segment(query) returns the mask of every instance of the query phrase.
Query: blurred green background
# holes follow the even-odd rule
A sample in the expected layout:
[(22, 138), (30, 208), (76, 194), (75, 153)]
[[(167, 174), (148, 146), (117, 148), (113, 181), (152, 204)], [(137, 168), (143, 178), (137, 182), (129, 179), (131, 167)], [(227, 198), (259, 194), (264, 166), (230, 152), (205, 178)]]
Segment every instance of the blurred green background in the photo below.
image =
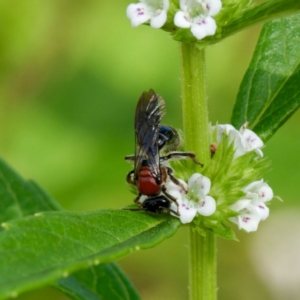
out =
[[(120, 207), (132, 203), (132, 196), (125, 181), (126, 174), (132, 167), (124, 161), (124, 156), (134, 152), (133, 118), (136, 102), (143, 91), (152, 88), (166, 99), (167, 111), (164, 123), (181, 128), (181, 114), (178, 45), (166, 33), (143, 26), (132, 29), (125, 15), (125, 10), (130, 1), (62, 0), (2, 0), (0, 4), (0, 133), (1, 156), (16, 170), (26, 178), (34, 179), (68, 210), (81, 211)], [(299, 212), (300, 153), (299, 111), (277, 133), (268, 143), (263, 152), (272, 160), (272, 169), (265, 178), (284, 202), (272, 200), (270, 218), (260, 224), (258, 232), (250, 234), (237, 232), (240, 243), (218, 239), (219, 299), (257, 299), (300, 299), (300, 265)], [(182, 226), (177, 235), (153, 249), (137, 252), (119, 262), (131, 278), (144, 299), (187, 299), (188, 272), (187, 267), (188, 229)], [(212, 122), (228, 123), (241, 79), (250, 61), (260, 28), (258, 25), (207, 49), (207, 65), (210, 118)], [(22, 295), (17, 299), (52, 299), (61, 300), (69, 298), (50, 288), (46, 288)]]

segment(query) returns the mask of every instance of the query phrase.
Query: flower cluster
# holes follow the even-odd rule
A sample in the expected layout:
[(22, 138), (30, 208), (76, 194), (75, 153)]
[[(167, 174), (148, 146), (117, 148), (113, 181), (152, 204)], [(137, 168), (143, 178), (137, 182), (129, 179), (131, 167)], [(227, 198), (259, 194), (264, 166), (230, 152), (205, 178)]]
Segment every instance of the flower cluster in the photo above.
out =
[[(180, 28), (190, 28), (192, 34), (199, 40), (215, 34), (217, 27), (215, 20), (212, 17), (218, 14), (222, 7), (222, 3), (221, 0), (179, 0), (179, 7), (174, 16), (174, 24)], [(140, 0), (140, 2), (136, 4), (130, 4), (127, 8), (126, 14), (131, 21), (131, 25), (135, 27), (143, 23), (150, 21), (150, 26), (154, 28), (161, 28), (166, 23), (168, 11), (170, 7), (170, 3), (169, 0)]]
[[(273, 199), (273, 192), (269, 185), (262, 180), (259, 181), (254, 181), (241, 190), (246, 194), (243, 198), (230, 205), (230, 209), (239, 213), (239, 215), (235, 217), (229, 218), (229, 220), (238, 225), (239, 229), (243, 229), (249, 232), (257, 230), (259, 222), (266, 219), (269, 214), (269, 209), (264, 203)], [(246, 128), (247, 123), (241, 127), (239, 131), (235, 129), (232, 125), (227, 124), (214, 126), (212, 130), (216, 130), (217, 142), (221, 141), (223, 134), (227, 135), (229, 138), (229, 143), (233, 143), (234, 147), (234, 159), (254, 150), (258, 156), (263, 157), (263, 153), (261, 149), (264, 145), (262, 140), (252, 131)]]
[[(176, 184), (169, 180), (166, 185), (168, 193), (176, 199), (178, 205), (172, 202), (171, 210), (179, 213), (179, 216), (172, 212), (172, 216), (179, 217), (182, 224), (191, 223), (197, 215), (210, 218), (212, 226), (215, 226), (215, 220), (219, 219), (222, 223), (226, 219), (238, 225), (239, 229), (243, 229), (248, 232), (257, 230), (259, 222), (266, 219), (269, 214), (269, 209), (265, 203), (273, 199), (273, 192), (269, 185), (262, 180), (254, 181), (262, 174), (254, 169), (258, 166), (264, 168), (262, 160), (257, 160), (257, 156), (262, 158), (262, 154), (263, 141), (252, 131), (246, 128), (245, 124), (240, 130), (236, 130), (232, 125), (226, 124), (223, 125), (217, 125), (212, 127), (212, 136), (217, 145), (223, 142), (224, 137), (227, 137), (227, 147), (233, 146), (231, 149), (233, 159), (231, 163), (238, 172), (231, 175), (230, 169), (220, 169), (212, 182), (210, 178), (198, 173), (194, 174), (188, 179), (187, 183), (180, 179), (180, 185)], [(249, 154), (245, 161), (249, 160), (250, 151), (258, 154), (253, 156), (253, 164), (248, 167), (249, 169), (244, 170), (237, 167), (240, 162), (244, 164), (242, 158), (236, 161), (236, 158)], [(240, 182), (232, 182), (232, 178), (240, 178)], [(210, 167), (203, 170), (206, 175)], [(243, 186), (242, 182), (247, 182), (247, 186)], [(222, 168), (223, 163), (217, 163)], [(216, 151), (219, 151), (217, 146)]]

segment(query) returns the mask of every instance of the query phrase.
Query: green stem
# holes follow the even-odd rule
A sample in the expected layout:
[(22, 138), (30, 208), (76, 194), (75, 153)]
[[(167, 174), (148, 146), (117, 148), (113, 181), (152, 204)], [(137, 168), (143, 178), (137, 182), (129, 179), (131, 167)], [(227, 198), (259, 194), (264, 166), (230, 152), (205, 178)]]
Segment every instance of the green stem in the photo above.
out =
[[(187, 150), (195, 152), (199, 160), (206, 165), (209, 161), (210, 157), (209, 146), (209, 133), (208, 114), (206, 90), (205, 75), (205, 54), (204, 50), (199, 50), (194, 44), (184, 43), (180, 43), (181, 63), (181, 78), (182, 92), (183, 114), (183, 126), (185, 138), (185, 145)], [(190, 230), (190, 300), (212, 300), (216, 299), (216, 245), (215, 236), (207, 231), (206, 238), (191, 230)], [(197, 172), (202, 172), (199, 168)]]
[(207, 164), (210, 158), (209, 147), (209, 132), (208, 115), (206, 91), (205, 76), (205, 55), (204, 50), (199, 50), (194, 44), (180, 43), (181, 57), (181, 84), (182, 92), (183, 114), (183, 127), (185, 138), (186, 149), (190, 151), (190, 150), (195, 152), (198, 158), (202, 163)]

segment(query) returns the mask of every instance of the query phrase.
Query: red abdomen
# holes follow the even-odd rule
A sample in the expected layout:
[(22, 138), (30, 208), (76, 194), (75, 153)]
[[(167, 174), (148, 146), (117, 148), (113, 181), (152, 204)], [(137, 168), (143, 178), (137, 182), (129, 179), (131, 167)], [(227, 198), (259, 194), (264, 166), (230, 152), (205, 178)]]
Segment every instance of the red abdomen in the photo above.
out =
[(157, 184), (156, 180), (153, 176), (149, 167), (147, 166), (143, 166), (140, 171), (139, 176), (137, 182), (137, 187), (140, 193), (144, 195), (149, 196), (154, 195), (160, 192), (161, 188), (161, 186)]

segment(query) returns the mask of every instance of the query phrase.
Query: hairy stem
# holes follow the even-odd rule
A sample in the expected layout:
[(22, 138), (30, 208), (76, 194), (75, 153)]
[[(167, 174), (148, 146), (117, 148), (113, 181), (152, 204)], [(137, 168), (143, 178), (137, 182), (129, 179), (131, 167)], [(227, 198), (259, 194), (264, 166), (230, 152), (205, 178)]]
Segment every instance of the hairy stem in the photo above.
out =
[[(199, 160), (206, 165), (210, 159), (209, 144), (209, 133), (208, 114), (205, 75), (205, 54), (204, 49), (200, 50), (192, 43), (180, 43), (181, 65), (181, 79), (183, 112), (183, 125), (186, 149), (195, 152)], [(216, 299), (216, 245), (215, 236), (210, 232), (204, 237), (190, 229), (190, 275), (190, 300), (212, 300)], [(201, 173), (201, 168), (195, 166), (193, 171), (197, 171)]]

